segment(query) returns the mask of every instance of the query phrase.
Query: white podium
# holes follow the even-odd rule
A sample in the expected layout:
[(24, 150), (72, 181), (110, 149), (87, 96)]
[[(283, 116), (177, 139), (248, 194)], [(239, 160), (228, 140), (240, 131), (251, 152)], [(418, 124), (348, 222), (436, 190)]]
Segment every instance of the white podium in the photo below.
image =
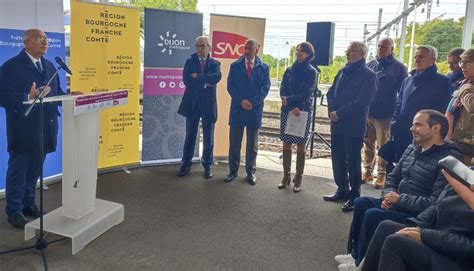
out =
[[(44, 231), (72, 238), (72, 254), (75, 254), (84, 248), (84, 246), (112, 227), (124, 221), (124, 206), (121, 204), (103, 200), (96, 198), (100, 117), (100, 110), (128, 104), (128, 93), (125, 89), (116, 91), (88, 95), (70, 96), (60, 96), (45, 98), (43, 102), (62, 102), (62, 162), (63, 166), (62, 185), (62, 206), (44, 215)], [(40, 221), (37, 219), (25, 225), (25, 241), (33, 238), (40, 226)]]

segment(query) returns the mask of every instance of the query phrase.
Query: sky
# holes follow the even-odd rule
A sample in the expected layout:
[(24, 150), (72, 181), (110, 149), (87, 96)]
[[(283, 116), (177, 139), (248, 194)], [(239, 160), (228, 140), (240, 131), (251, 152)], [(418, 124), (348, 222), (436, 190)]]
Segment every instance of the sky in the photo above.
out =
[[(369, 36), (376, 31), (379, 14), (379, 9), (382, 9), (382, 27), (402, 13), (404, 0), (298, 0), (296, 4), (288, 0), (198, 0), (197, 10), (204, 14), (204, 33), (208, 34), (210, 13), (254, 17), (266, 19), (266, 27), (264, 45), (264, 53), (272, 55), (279, 58), (288, 56), (291, 47), (306, 39), (306, 23), (311, 22), (320, 22), (328, 21), (335, 22), (336, 27), (334, 41), (334, 56), (342, 55), (349, 42), (355, 40), (363, 41), (364, 24), (368, 24)], [(458, 19), (465, 15), (466, 0), (432, 0), (431, 19), (439, 17), (446, 19), (451, 18)], [(426, 22), (428, 6), (423, 5), (417, 8), (417, 23)], [(382, 36), (389, 36), (393, 38), (400, 38), (401, 24), (396, 27), (392, 27), (389, 33), (385, 32)], [(375, 50), (375, 42), (370, 42), (369, 47), (370, 51)], [(69, 0), (64, 0), (65, 10), (69, 9)], [(408, 19), (408, 23), (413, 22), (413, 12)]]
[[(330, 21), (335, 23), (334, 55), (342, 55), (349, 42), (353, 40), (363, 41), (364, 24), (368, 24), (368, 32), (376, 33), (379, 11), (382, 7), (382, 26), (391, 21), (400, 14), (403, 9), (403, 0), (299, 0), (294, 2), (286, 0), (198, 0), (198, 10), (204, 14), (204, 24), (205, 32), (209, 27), (209, 13), (236, 15), (253, 17), (266, 18), (266, 26), (264, 46), (264, 53), (282, 57), (288, 56), (290, 47), (306, 39), (306, 22)], [(466, 0), (437, 0), (433, 0), (431, 11), (431, 20), (441, 15), (443, 19), (452, 18), (457, 19), (465, 15)], [(424, 6), (420, 6), (417, 10), (417, 22), (425, 22), (427, 17), (427, 7), (424, 8), (424, 13), (420, 13)], [(397, 31), (392, 27), (388, 36), (395, 38), (400, 36), (401, 23)], [(368, 45), (371, 50), (375, 50), (375, 42)], [(413, 16), (409, 16), (408, 22), (413, 21)]]

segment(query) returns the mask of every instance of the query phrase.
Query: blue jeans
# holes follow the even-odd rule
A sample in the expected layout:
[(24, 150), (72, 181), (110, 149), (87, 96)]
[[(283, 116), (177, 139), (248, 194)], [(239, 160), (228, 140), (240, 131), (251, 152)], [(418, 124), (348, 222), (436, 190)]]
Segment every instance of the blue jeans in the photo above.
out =
[[(186, 117), (186, 134), (185, 141), (183, 149), (183, 156), (182, 158), (183, 166), (191, 166), (195, 148), (197, 136), (199, 129), (199, 122), (201, 118), (199, 115), (195, 116)], [(211, 121), (205, 118), (202, 118), (203, 136), (203, 151), (201, 160), (203, 167), (207, 168), (211, 167), (213, 160), (214, 136), (214, 130), (215, 124)]]
[(6, 206), (5, 211), (7, 215), (19, 213), (25, 208), (35, 205), (35, 187), (40, 174), (40, 157), (39, 153), (33, 152), (24, 152), (20, 153), (14, 152), (9, 153), (8, 167), (6, 175)]
[(388, 210), (381, 209), (382, 199), (370, 197), (358, 197), (354, 203), (354, 212), (351, 227), (351, 234), (352, 240), (348, 240), (352, 243), (352, 249), (351, 253), (355, 260), (356, 265), (359, 265), (363, 258), (364, 258), (373, 235), (378, 225), (385, 220), (391, 220), (400, 223), (404, 223), (410, 216), (404, 213)]

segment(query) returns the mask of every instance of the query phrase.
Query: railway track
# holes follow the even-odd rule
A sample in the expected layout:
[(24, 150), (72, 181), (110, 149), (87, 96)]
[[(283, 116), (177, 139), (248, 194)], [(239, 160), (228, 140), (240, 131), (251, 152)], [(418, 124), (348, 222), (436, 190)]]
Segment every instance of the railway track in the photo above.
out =
[[(279, 138), (280, 133), (280, 129), (279, 128), (269, 127), (262, 126), (259, 133), (262, 136), (264, 136), (272, 138)], [(331, 139), (330, 134), (322, 133), (321, 134), (321, 135), (326, 141), (331, 142)], [(315, 142), (322, 142), (322, 141), (319, 137), (315, 136)]]
[[(263, 118), (274, 119), (280, 119), (280, 113), (268, 112), (263, 112)], [(317, 115), (316, 120), (316, 124), (329, 125), (330, 123), (330, 122), (329, 118), (325, 117), (318, 117)]]
[[(260, 130), (259, 135), (259, 149), (264, 150), (276, 152), (282, 152), (282, 145), (279, 138), (280, 133), (279, 122), (280, 117), (280, 113), (264, 112), (263, 115), (263, 124)], [(314, 136), (314, 153), (307, 155), (313, 155), (313, 157), (330, 157), (330, 149), (318, 136)], [(317, 127), (317, 131), (329, 131), (330, 122), (328, 118), (321, 117), (317, 117), (316, 120)], [(323, 139), (329, 143), (331, 143), (330, 133), (319, 133)]]

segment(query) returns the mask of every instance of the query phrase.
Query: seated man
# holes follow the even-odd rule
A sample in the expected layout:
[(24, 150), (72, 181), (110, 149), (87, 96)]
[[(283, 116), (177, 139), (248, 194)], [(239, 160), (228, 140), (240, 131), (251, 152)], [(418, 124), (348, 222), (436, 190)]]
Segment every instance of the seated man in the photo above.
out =
[(448, 122), (444, 115), (436, 110), (420, 110), (415, 116), (410, 129), (413, 135), (414, 143), (408, 146), (396, 167), (388, 176), (381, 198), (361, 197), (355, 201), (355, 206), (348, 243), (348, 251), (355, 260), (355, 262), (347, 255), (337, 255), (335, 260), (344, 265), (358, 265), (365, 255), (368, 245), (379, 223), (384, 220), (391, 220), (402, 223), (408, 218), (417, 215), (433, 204), (446, 184), (437, 161), (451, 154), (459, 160), (462, 156), (457, 146), (451, 142), (444, 142), (448, 127)]
[(396, 271), (411, 270), (460, 270), (473, 271), (474, 265), (474, 185), (471, 189), (445, 173), (446, 178), (451, 186), (455, 191), (455, 195), (440, 196), (440, 200), (436, 204), (431, 206), (415, 218), (410, 219), (407, 223), (417, 227), (411, 227), (391, 221), (384, 221), (379, 225), (369, 246), (367, 256), (361, 265), (361, 270), (367, 271), (378, 270)]

